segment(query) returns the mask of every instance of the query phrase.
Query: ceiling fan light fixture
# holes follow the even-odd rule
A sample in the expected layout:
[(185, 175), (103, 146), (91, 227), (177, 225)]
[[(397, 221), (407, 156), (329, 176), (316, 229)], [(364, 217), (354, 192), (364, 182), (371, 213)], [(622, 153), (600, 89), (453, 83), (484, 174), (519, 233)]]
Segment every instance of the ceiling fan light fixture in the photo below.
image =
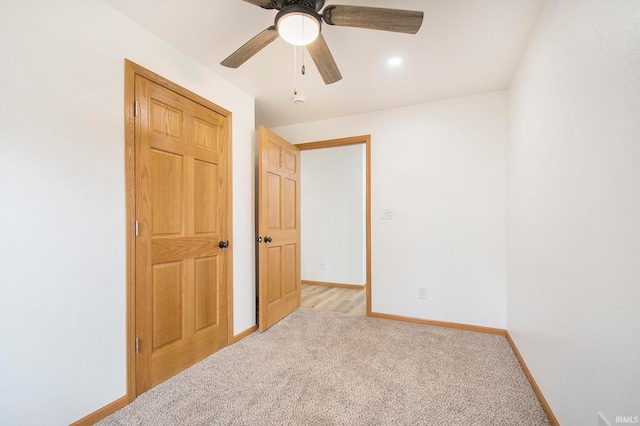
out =
[(290, 44), (301, 46), (306, 45), (314, 41), (318, 36), (320, 32), (320, 19), (312, 14), (302, 11), (289, 11), (286, 13), (278, 14), (276, 21), (277, 29), (280, 37)]

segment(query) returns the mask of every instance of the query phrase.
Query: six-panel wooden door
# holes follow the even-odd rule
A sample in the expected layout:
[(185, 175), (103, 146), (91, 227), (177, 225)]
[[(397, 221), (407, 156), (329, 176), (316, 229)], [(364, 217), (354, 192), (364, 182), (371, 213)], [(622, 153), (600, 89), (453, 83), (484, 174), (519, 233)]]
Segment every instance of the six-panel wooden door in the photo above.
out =
[(228, 333), (227, 258), (229, 249), (218, 246), (228, 239), (229, 220), (228, 195), (228, 118), (190, 99), (140, 76), (136, 76), (135, 91), (138, 112), (135, 124), (136, 210), (139, 234), (136, 238), (135, 299), (135, 327), (139, 353), (136, 357), (136, 391), (138, 395), (227, 345)]
[(301, 291), (300, 246), (300, 160), (299, 149), (274, 133), (261, 126), (259, 130), (259, 169), (258, 232), (262, 241), (259, 245), (259, 271), (258, 275), (259, 307), (259, 330), (264, 331), (300, 306)]

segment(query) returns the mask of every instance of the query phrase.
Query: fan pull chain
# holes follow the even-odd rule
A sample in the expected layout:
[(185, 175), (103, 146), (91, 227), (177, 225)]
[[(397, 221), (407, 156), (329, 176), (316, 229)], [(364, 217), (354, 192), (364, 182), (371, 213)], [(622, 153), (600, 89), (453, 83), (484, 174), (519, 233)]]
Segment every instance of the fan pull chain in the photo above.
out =
[(301, 72), (303, 76), (306, 74), (305, 63), (305, 56), (306, 58), (304, 47), (302, 47), (302, 65)]
[(294, 95), (297, 95), (298, 94), (297, 85), (297, 50), (295, 45), (293, 46), (294, 50), (294, 65), (293, 69), (294, 73), (294, 84), (293, 91)]
[[(297, 66), (298, 62), (297, 61), (297, 46), (294, 46), (294, 84), (293, 91), (294, 95), (298, 95), (297, 80)], [(304, 47), (302, 47), (302, 60), (301, 73), (303, 76), (306, 74), (305, 59), (305, 54)]]

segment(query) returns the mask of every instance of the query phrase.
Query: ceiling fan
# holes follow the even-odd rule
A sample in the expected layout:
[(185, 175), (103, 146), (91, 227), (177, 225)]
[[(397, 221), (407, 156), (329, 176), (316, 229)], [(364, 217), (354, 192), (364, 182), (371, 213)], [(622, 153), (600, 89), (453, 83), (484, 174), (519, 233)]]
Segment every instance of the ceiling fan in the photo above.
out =
[(237, 68), (273, 41), (280, 37), (293, 45), (305, 45), (326, 85), (331, 84), (343, 79), (321, 31), (323, 23), (330, 25), (354, 27), (412, 34), (416, 34), (422, 25), (424, 12), (407, 10), (341, 5), (329, 5), (320, 12), (326, 0), (243, 0), (265, 9), (275, 9), (279, 11), (276, 16), (274, 25), (267, 28), (238, 49), (223, 61), (221, 65), (232, 68)]

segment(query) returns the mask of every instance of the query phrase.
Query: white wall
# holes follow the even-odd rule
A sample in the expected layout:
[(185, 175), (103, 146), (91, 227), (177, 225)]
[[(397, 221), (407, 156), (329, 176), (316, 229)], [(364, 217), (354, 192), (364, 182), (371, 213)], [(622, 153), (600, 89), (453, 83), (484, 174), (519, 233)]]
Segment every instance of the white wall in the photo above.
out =
[[(504, 91), (360, 115), (278, 128), (273, 130), (290, 141), (296, 143), (366, 134), (372, 134), (372, 310), (377, 312), (494, 327), (505, 327), (505, 286), (506, 96)], [(394, 219), (381, 220), (381, 209), (393, 209)], [(428, 300), (417, 299), (419, 285), (427, 288)]]
[(233, 112), (234, 275), (235, 331), (239, 332), (254, 324), (254, 124), (253, 99), (97, 0), (63, 0), (54, 2), (5, 0), (0, 3), (0, 144), (0, 383), (0, 425), (69, 424), (126, 394), (125, 341), (125, 224), (124, 141), (124, 58), (130, 59)]
[(510, 140), (508, 150), (508, 329), (560, 423), (564, 425), (596, 425), (599, 410), (614, 424), (616, 416), (640, 416), (640, 3), (635, 0), (549, 0), (546, 4), (536, 30), (509, 91)]
[[(301, 267), (303, 280), (363, 285), (366, 281), (365, 262), (365, 144), (301, 151)], [(325, 267), (323, 271), (321, 264)]]

